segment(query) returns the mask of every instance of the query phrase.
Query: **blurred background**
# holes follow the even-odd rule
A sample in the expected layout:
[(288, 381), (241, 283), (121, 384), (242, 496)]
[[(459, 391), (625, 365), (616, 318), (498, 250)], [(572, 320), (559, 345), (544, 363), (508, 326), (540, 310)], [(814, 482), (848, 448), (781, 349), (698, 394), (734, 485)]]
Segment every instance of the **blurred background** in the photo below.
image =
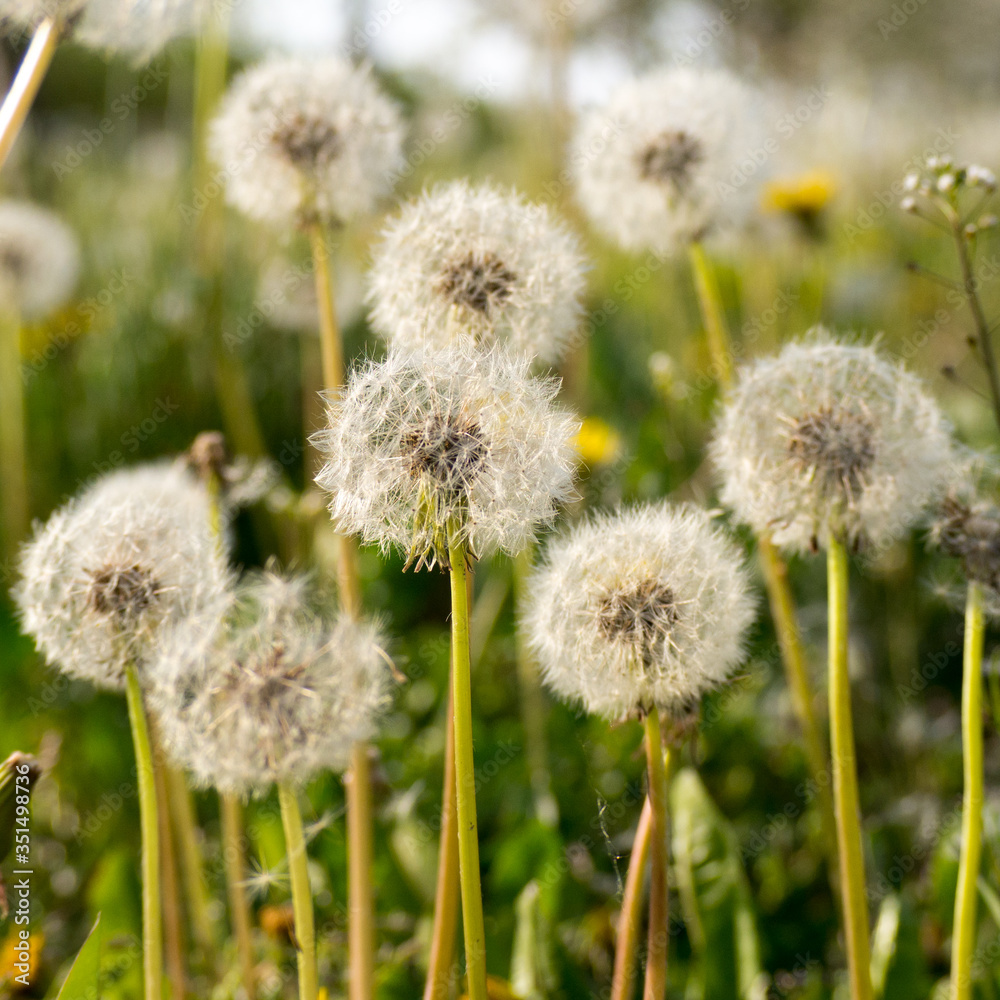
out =
[[(604, 101), (619, 82), (658, 65), (726, 66), (761, 89), (774, 152), (763, 162), (760, 210), (746, 234), (712, 249), (731, 330), (748, 357), (766, 353), (818, 322), (881, 341), (929, 381), (966, 444), (993, 451), (997, 442), (965, 307), (907, 262), (955, 276), (953, 249), (938, 232), (899, 210), (903, 177), (931, 154), (1000, 168), (1000, 5), (992, 0), (857, 2), (606, 0), (356, 0), (231, 0), (230, 74), (275, 49), (369, 60), (408, 118), (407, 164), (395, 194), (402, 199), (441, 179), (487, 177), (559, 206), (591, 253), (589, 347), (565, 371), (567, 397), (582, 411), (581, 510), (669, 496), (715, 503), (705, 449), (717, 400), (686, 257), (651, 268), (590, 233), (564, 174), (564, 143), (577, 111)], [(60, 48), (1, 181), (4, 197), (29, 198), (61, 214), (82, 241), (84, 268), (74, 299), (57, 314), (24, 330), (21, 363), (27, 410), (30, 514), (42, 519), (101, 471), (183, 452), (201, 430), (222, 428), (235, 452), (272, 463), (279, 484), (234, 523), (235, 560), (254, 567), (275, 554), (302, 565), (322, 506), (309, 492), (319, 352), (309, 298), (311, 276), (305, 239), (252, 226), (226, 209), (219, 301), (207, 309), (193, 231), (220, 189), (192, 151), (195, 41), (179, 40), (141, 69), (67, 43)], [(490, 970), (517, 996), (606, 997), (615, 917), (644, 785), (639, 726), (608, 727), (545, 698), (543, 729), (529, 727), (513, 671), (517, 643), (509, 561), (497, 558), (478, 572), (476, 608), (476, 750)], [(744, 675), (705, 707), (701, 733), (685, 753), (705, 785), (681, 783), (675, 797), (674, 884), (670, 997), (738, 998), (749, 976), (772, 997), (832, 998), (843, 964), (814, 798), (769, 619), (763, 613)], [(961, 784), (961, 616), (953, 600), (952, 568), (918, 537), (858, 566), (852, 594), (855, 721), (881, 996), (898, 1000), (930, 996), (947, 971)], [(15, 749), (38, 754), (49, 771), (34, 790), (35, 910), (41, 962), (27, 996), (44, 996), (101, 912), (106, 997), (138, 996), (137, 810), (125, 702), (50, 672), (20, 633), (7, 592), (17, 575), (12, 545), (0, 555), (0, 760)], [(434, 885), (448, 659), (446, 578), (363, 553), (367, 606), (385, 617), (403, 682), (378, 744), (376, 865), (380, 997), (409, 998), (421, 991)], [(265, 996), (289, 995), (294, 986), (280, 820), (273, 800), (248, 807), (255, 912)], [(346, 937), (343, 791), (333, 777), (307, 790), (323, 981), (342, 994)], [(989, 636), (988, 806), (977, 996), (1000, 998), (1000, 692)], [(338, 304), (351, 358), (377, 355), (384, 347), (366, 326), (362, 281), (378, 217), (337, 235)], [(802, 559), (790, 567), (817, 691), (824, 688), (825, 598), (823, 561)], [(197, 798), (220, 940), (226, 924), (216, 799)], [(1000, 244), (987, 234), (977, 248), (988, 316), (1000, 318)], [(217, 983), (192, 960), (189, 996), (234, 996), (236, 973)], [(0, 996), (12, 995), (12, 942), (0, 923)], [(8, 81), (23, 51), (24, 40), (3, 44), (0, 73)]]

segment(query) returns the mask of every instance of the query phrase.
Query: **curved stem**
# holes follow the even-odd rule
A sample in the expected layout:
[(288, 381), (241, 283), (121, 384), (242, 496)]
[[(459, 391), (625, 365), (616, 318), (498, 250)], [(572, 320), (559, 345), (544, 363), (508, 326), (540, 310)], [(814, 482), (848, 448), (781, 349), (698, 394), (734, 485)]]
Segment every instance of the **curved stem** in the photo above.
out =
[(872, 1000), (870, 968), (869, 923), (865, 890), (864, 864), (848, 663), (848, 559), (846, 549), (840, 540), (831, 535), (828, 551), (829, 696), (834, 800), (840, 867), (841, 894), (848, 966), (852, 1000)]
[(50, 65), (61, 36), (60, 27), (54, 17), (47, 17), (39, 24), (20, 65), (11, 87), (0, 106), (0, 168), (5, 163), (22, 127)]
[(617, 926), (614, 964), (610, 1000), (632, 1000), (637, 950), (642, 920), (641, 910), (643, 882), (649, 853), (652, 828), (652, 817), (649, 798), (646, 797), (635, 833)]
[(972, 963), (976, 934), (976, 920), (978, 899), (977, 880), (980, 864), (982, 828), (983, 789), (982, 670), (984, 623), (981, 586), (970, 581), (968, 588), (965, 623), (963, 669), (962, 720), (964, 757), (964, 792), (961, 847), (952, 939), (951, 1000), (969, 1000), (972, 994)]
[(220, 793), (222, 847), (232, 927), (236, 940), (243, 985), (247, 1000), (254, 1000), (256, 993), (256, 976), (252, 935), (252, 925), (250, 909), (244, 884), (246, 869), (245, 855), (243, 843), (243, 811), (240, 799), (229, 793)]
[(374, 934), (371, 880), (373, 830), (371, 786), (368, 746), (364, 743), (355, 743), (351, 750), (350, 767), (345, 779), (347, 806), (349, 949), (349, 995), (352, 1000), (370, 1000), (374, 995)]
[(485, 935), (480, 876), (473, 748), (471, 674), (469, 635), (469, 609), (466, 566), (467, 552), (455, 525), (449, 525), (449, 548), (452, 612), (452, 648), (456, 783), (460, 879), (469, 1000), (487, 1000)]
[(450, 988), (458, 914), (459, 884), (458, 827), (456, 800), (454, 706), (454, 691), (450, 684), (446, 715), (446, 737), (435, 905), (428, 969), (423, 1000), (447, 1000)]
[(161, 903), (159, 887), (160, 857), (157, 799), (154, 775), (154, 765), (149, 736), (149, 731), (136, 667), (130, 664), (126, 669), (126, 693), (135, 757), (140, 810), (142, 893), (144, 997), (148, 1000), (162, 1000), (162, 975), (163, 953)]
[(650, 806), (651, 821), (649, 922), (647, 930), (647, 962), (643, 996), (644, 1000), (663, 1000), (666, 993), (669, 934), (668, 929), (668, 867), (667, 784), (659, 712), (654, 706), (645, 717), (645, 735), (648, 775), (648, 787), (647, 794)]
[(694, 242), (689, 245), (689, 256), (692, 268), (699, 305), (705, 327), (710, 356), (717, 370), (717, 379), (724, 389), (728, 389), (732, 381), (733, 368), (726, 327), (717, 281), (700, 242)]
[(317, 1000), (318, 985), (313, 904), (308, 874), (308, 861), (300, 808), (295, 788), (279, 782), (278, 791), (280, 808), (286, 843), (286, 850), (291, 880), (295, 939), (299, 980), (299, 1000)]

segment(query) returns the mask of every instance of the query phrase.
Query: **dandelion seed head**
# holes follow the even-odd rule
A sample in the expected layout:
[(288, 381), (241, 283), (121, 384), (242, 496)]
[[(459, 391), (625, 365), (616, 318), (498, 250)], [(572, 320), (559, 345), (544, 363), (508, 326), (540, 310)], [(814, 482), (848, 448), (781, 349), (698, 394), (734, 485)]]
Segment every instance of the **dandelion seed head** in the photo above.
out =
[(943, 492), (952, 462), (951, 435), (938, 407), (917, 378), (870, 346), (835, 341), (823, 328), (815, 328), (802, 343), (788, 344), (779, 355), (756, 362), (745, 371), (718, 421), (711, 452), (722, 479), (722, 500), (759, 534), (770, 534), (779, 546), (806, 552), (827, 543), (831, 531), (852, 545), (881, 547), (910, 529)]
[(264, 791), (277, 782), (301, 786), (322, 770), (346, 768), (353, 743), (370, 739), (390, 696), (390, 679), (381, 632), (373, 622), (357, 622), (344, 617), (332, 620), (315, 607), (310, 580), (301, 576), (284, 577), (270, 572), (248, 578), (204, 615), (175, 628), (162, 645), (150, 695), (168, 752), (202, 785), (241, 795)]
[(101, 51), (122, 55), (138, 65), (148, 62), (175, 38), (197, 36), (211, 14), (212, 0), (86, 0), (82, 19), (74, 31), (74, 38), (83, 44)]
[(630, 508), (591, 518), (552, 543), (529, 583), (521, 624), (547, 685), (560, 696), (608, 719), (617, 719), (656, 707), (678, 720), (691, 711), (705, 693), (723, 684), (743, 658), (746, 633), (754, 618), (754, 604), (740, 553), (704, 511), (689, 505), (663, 504)]
[(607, 106), (584, 117), (574, 139), (572, 152), (578, 200), (597, 229), (627, 249), (669, 252), (716, 232), (740, 226), (754, 207), (765, 170), (757, 163), (749, 176), (739, 167), (762, 141), (762, 129), (753, 93), (727, 72), (676, 68), (658, 71), (625, 84), (612, 97)]
[(550, 364), (560, 359), (580, 330), (586, 268), (577, 239), (545, 205), (528, 203), (520, 194), (490, 186), (456, 182), (438, 187), (409, 203), (385, 228), (374, 254), (368, 289), (372, 325), (393, 344), (407, 349), (448, 347), (458, 339), (469, 338), (486, 348), (499, 341)]
[(133, 664), (144, 674), (166, 629), (211, 603), (226, 588), (229, 577), (224, 558), (210, 529), (210, 502), (206, 491), (189, 475), (175, 466), (158, 464), (108, 474), (53, 514), (24, 548), (21, 560), (21, 579), (14, 592), (25, 632), (32, 636), (47, 660), (69, 676), (90, 681), (101, 688), (122, 689), (126, 665)]
[(575, 462), (572, 440), (579, 423), (554, 405), (558, 381), (530, 377), (528, 359), (498, 347), (483, 353), (466, 344), (449, 350), (404, 351), (392, 349), (384, 363), (371, 363), (354, 373), (342, 398), (331, 403), (328, 429), (315, 439), (327, 461), (315, 481), (330, 494), (330, 509), (337, 529), (388, 549), (396, 547), (418, 565), (448, 564), (448, 524), (455, 523), (459, 540), (469, 544), (477, 556), (499, 549), (514, 554), (530, 542), (539, 527), (553, 520), (559, 504), (571, 497)]
[(329, 222), (343, 222), (372, 211), (380, 199), (391, 191), (394, 176), (402, 163), (403, 124), (396, 106), (381, 92), (368, 67), (357, 68), (337, 58), (310, 59), (274, 57), (244, 72), (232, 85), (212, 126), (209, 148), (220, 165), (240, 164), (227, 178), (227, 196), (234, 206), (253, 219), (286, 226), (304, 222), (315, 216)]
[(29, 320), (41, 318), (63, 305), (72, 293), (79, 277), (80, 253), (76, 237), (66, 224), (52, 212), (27, 202), (7, 200), (0, 202), (0, 293), (20, 316)]

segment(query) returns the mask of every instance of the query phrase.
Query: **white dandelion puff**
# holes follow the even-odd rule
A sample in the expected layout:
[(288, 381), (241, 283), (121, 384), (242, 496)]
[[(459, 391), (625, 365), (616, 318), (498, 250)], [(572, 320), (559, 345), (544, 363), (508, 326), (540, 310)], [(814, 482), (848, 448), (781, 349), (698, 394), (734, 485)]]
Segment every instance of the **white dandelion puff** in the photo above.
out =
[(683, 719), (706, 693), (726, 682), (744, 657), (746, 633), (756, 616), (741, 555), (705, 512), (692, 506), (663, 504), (636, 507), (591, 518), (552, 543), (529, 582), (521, 624), (548, 686), (558, 695), (608, 719), (617, 719), (656, 708), (676, 720)]
[(711, 452), (722, 479), (722, 501), (759, 534), (770, 534), (778, 545), (802, 552), (826, 545), (831, 532), (852, 546), (882, 547), (908, 531), (945, 490), (952, 462), (952, 438), (939, 408), (917, 378), (870, 346), (836, 342), (821, 328), (814, 329), (806, 342), (787, 345), (779, 355), (753, 363), (743, 374), (717, 425)]
[(716, 231), (730, 229), (742, 223), (755, 205), (763, 168), (754, 163), (750, 177), (739, 169), (750, 153), (763, 142), (758, 107), (752, 92), (727, 72), (678, 68), (658, 71), (627, 83), (616, 92), (605, 108), (585, 116), (575, 137), (571, 154), (579, 202), (597, 229), (627, 249), (673, 252)]
[(54, 513), (22, 550), (21, 579), (14, 592), (25, 633), (31, 635), (48, 661), (70, 676), (87, 680), (102, 688), (123, 689), (126, 666), (135, 665), (142, 677), (166, 629), (213, 602), (228, 584), (229, 573), (210, 525), (210, 502), (207, 492), (189, 475), (173, 465), (151, 465), (107, 475)]
[(0, 294), (11, 309), (27, 320), (42, 318), (64, 304), (74, 290), (80, 272), (80, 251), (76, 236), (62, 220), (52, 212), (31, 203), (9, 200), (0, 202)]
[(332, 621), (314, 608), (311, 585), (306, 577), (265, 573), (248, 579), (204, 616), (186, 621), (165, 638), (153, 677), (150, 698), (167, 751), (192, 774), (198, 784), (241, 795), (265, 791), (274, 783), (302, 785), (323, 769), (344, 770), (354, 742), (372, 739), (379, 714), (389, 701), (391, 678), (381, 634), (376, 624), (342, 618)]
[(403, 127), (397, 107), (381, 92), (368, 67), (357, 68), (337, 58), (311, 59), (275, 57), (242, 73), (232, 85), (211, 128), (210, 145), (214, 157), (227, 172), (227, 195), (230, 203), (251, 218), (279, 225), (300, 224), (317, 216), (328, 222), (344, 222), (373, 210), (380, 198), (391, 191), (393, 178), (402, 162)]
[(327, 461), (315, 481), (330, 494), (330, 511), (339, 530), (388, 549), (396, 546), (418, 564), (448, 564), (448, 532), (481, 556), (499, 548), (514, 554), (530, 543), (538, 527), (553, 520), (559, 504), (570, 498), (576, 461), (572, 441), (579, 423), (553, 404), (559, 381), (530, 377), (528, 359), (498, 347), (482, 353), (466, 345), (452, 350), (408, 353), (393, 349), (384, 363), (370, 363), (352, 375), (344, 396), (331, 402), (328, 429), (314, 439)]
[(501, 341), (546, 363), (558, 362), (580, 331), (587, 265), (576, 236), (557, 219), (546, 205), (530, 203), (517, 193), (486, 185), (474, 187), (462, 181), (440, 186), (411, 202), (386, 226), (374, 255), (368, 292), (373, 328), (402, 348), (446, 347), (462, 336), (470, 336), (483, 347)]

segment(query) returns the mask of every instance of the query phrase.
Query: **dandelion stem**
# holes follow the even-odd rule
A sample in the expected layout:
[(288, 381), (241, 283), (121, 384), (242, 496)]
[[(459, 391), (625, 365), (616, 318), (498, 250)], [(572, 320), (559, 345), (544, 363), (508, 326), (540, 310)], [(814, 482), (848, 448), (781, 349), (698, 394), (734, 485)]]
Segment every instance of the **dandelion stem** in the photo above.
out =
[(144, 996), (146, 1000), (162, 1000), (162, 976), (163, 954), (162, 923), (159, 878), (160, 874), (160, 853), (156, 786), (154, 776), (154, 764), (146, 715), (136, 667), (130, 664), (126, 669), (126, 693), (135, 757), (140, 809), (141, 843)]
[(193, 935), (202, 953), (204, 965), (209, 968), (214, 967), (215, 955), (214, 934), (209, 914), (207, 890), (203, 874), (203, 858), (199, 843), (200, 838), (191, 795), (182, 772), (168, 765), (165, 769), (170, 814), (173, 824), (173, 834), (179, 850), (181, 872), (184, 883)]
[(831, 535), (828, 550), (829, 697), (834, 800), (840, 867), (841, 892), (851, 1000), (872, 1000), (869, 948), (869, 924), (865, 888), (864, 864), (848, 666), (848, 556), (842, 541)]
[(286, 849), (291, 880), (295, 939), (299, 979), (299, 1000), (317, 1000), (318, 984), (313, 906), (308, 873), (308, 861), (301, 814), (297, 794), (294, 788), (283, 782), (278, 784), (279, 801), (286, 843)]
[(151, 738), (158, 763), (154, 770), (160, 843), (160, 878), (167, 978), (171, 997), (175, 1000), (183, 1000), (186, 995), (186, 982), (185, 953), (182, 926), (182, 916), (178, 883), (177, 864), (170, 824), (171, 814), (166, 777), (162, 763), (161, 743), (155, 728), (151, 726), (152, 732)]
[(458, 829), (456, 798), (454, 702), (453, 687), (449, 685), (446, 719), (446, 737), (435, 906), (427, 977), (422, 1000), (447, 1000), (449, 995), (458, 915), (459, 882)]
[(4, 502), (0, 507), (2, 520), (3, 550), (12, 553), (27, 531), (29, 518), (27, 473), (26, 469), (25, 414), (24, 394), (21, 375), (20, 324), (14, 315), (0, 315), (0, 472), (4, 485)]
[(371, 885), (372, 849), (373, 831), (371, 785), (368, 747), (365, 742), (354, 743), (351, 751), (350, 768), (345, 778), (348, 823), (349, 995), (352, 1000), (370, 1000), (374, 995), (374, 934)]
[(0, 107), (0, 169), (5, 163), (22, 127), (49, 67), (61, 37), (61, 28), (55, 17), (47, 17), (37, 27), (12, 84)]
[(689, 256), (692, 268), (699, 305), (705, 327), (710, 356), (717, 370), (718, 380), (725, 390), (731, 385), (733, 374), (733, 368), (721, 299), (716, 278), (705, 254), (703, 246), (698, 242), (692, 242), (689, 247)]
[(984, 626), (981, 586), (970, 581), (968, 588), (965, 620), (962, 709), (962, 722), (964, 757), (964, 792), (961, 847), (952, 940), (951, 1000), (969, 1000), (972, 994), (972, 963), (976, 934), (976, 918), (978, 898), (977, 881), (980, 864), (982, 829), (983, 790), (982, 669)]
[(345, 366), (342, 342), (337, 318), (332, 270), (330, 264), (330, 244), (322, 223), (315, 221), (310, 224), (308, 229), (312, 254), (320, 324), (320, 336), (322, 351), (322, 367), (325, 387), (328, 393), (337, 394), (343, 386)]
[(646, 865), (648, 860), (652, 827), (652, 819), (648, 796), (644, 803), (635, 833), (617, 926), (614, 964), (610, 1000), (632, 1000), (635, 966), (642, 919), (641, 914), (642, 892)]
[(243, 984), (247, 1000), (254, 1000), (256, 993), (256, 978), (250, 909), (244, 884), (246, 869), (245, 853), (243, 843), (243, 809), (240, 801), (234, 794), (220, 793), (220, 803), (222, 846), (232, 926), (236, 940)]
[(475, 780), (472, 727), (472, 705), (469, 630), (469, 609), (466, 566), (467, 550), (453, 522), (449, 527), (449, 559), (451, 568), (452, 632), (452, 666), (458, 832), (460, 876), (469, 1000), (487, 1000), (485, 934), (482, 902), (475, 792)]
[(647, 933), (647, 951), (646, 970), (643, 1000), (663, 1000), (666, 993), (668, 946), (668, 870), (667, 787), (665, 759), (658, 708), (654, 706), (645, 717), (645, 727), (648, 780), (647, 795), (650, 807), (651, 844), (649, 918)]

